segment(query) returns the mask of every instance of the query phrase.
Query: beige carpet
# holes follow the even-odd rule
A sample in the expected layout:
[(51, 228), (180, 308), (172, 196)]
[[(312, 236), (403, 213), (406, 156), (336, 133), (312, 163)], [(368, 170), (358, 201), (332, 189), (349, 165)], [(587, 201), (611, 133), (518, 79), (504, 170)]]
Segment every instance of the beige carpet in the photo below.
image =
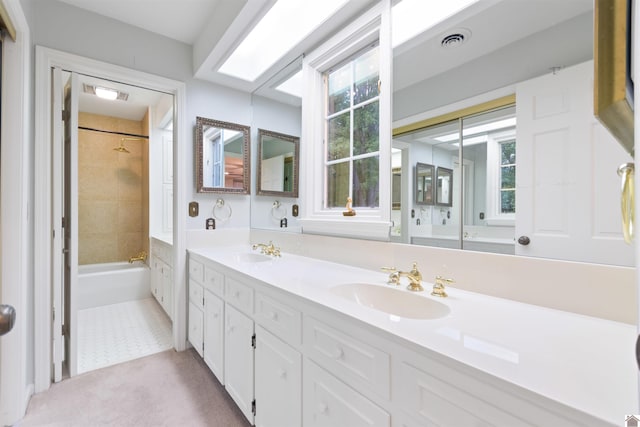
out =
[(22, 427), (37, 426), (215, 426), (226, 427), (250, 425), (235, 405), (226, 392), (195, 351), (191, 349), (180, 353), (170, 350), (132, 361), (86, 373), (53, 385), (48, 391), (36, 395), (31, 399), (25, 418), (16, 425)]

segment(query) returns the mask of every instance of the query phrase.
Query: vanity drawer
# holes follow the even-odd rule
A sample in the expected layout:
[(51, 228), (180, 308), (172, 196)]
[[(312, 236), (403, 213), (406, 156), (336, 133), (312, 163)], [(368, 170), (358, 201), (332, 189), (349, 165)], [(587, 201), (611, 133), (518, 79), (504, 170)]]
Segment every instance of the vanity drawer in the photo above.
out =
[(356, 389), (369, 390), (386, 399), (390, 399), (390, 355), (371, 346), (351, 336), (345, 334), (319, 321), (312, 317), (306, 316), (304, 320), (304, 345), (306, 354), (319, 364)]
[(199, 284), (192, 280), (189, 280), (189, 301), (193, 303), (199, 307), (203, 307), (203, 287)]
[(300, 345), (302, 338), (301, 332), (302, 330), (302, 317), (301, 312), (281, 302), (268, 297), (261, 293), (257, 292), (255, 298), (255, 320), (280, 338), (294, 345)]
[(225, 300), (237, 308), (250, 316), (253, 312), (253, 289), (249, 286), (231, 278), (227, 277), (225, 279)]
[(203, 283), (204, 271), (204, 267), (202, 263), (196, 261), (191, 257), (189, 260), (189, 279), (194, 280), (201, 284)]
[(217, 295), (221, 297), (224, 295), (224, 275), (221, 273), (211, 268), (205, 266), (204, 275), (204, 287), (208, 290)]
[(303, 419), (305, 427), (338, 426), (354, 426), (389, 427), (391, 420), (390, 414), (353, 389), (347, 386), (313, 362), (305, 358), (304, 364), (303, 399)]

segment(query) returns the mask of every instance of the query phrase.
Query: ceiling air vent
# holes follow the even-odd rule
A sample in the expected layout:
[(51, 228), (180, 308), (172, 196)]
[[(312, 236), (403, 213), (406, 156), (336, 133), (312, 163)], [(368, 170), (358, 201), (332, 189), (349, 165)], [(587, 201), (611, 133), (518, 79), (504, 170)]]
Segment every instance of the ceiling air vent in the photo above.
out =
[(459, 47), (469, 39), (471, 35), (470, 31), (466, 29), (457, 29), (450, 32), (441, 39), (441, 46), (446, 49), (450, 49)]

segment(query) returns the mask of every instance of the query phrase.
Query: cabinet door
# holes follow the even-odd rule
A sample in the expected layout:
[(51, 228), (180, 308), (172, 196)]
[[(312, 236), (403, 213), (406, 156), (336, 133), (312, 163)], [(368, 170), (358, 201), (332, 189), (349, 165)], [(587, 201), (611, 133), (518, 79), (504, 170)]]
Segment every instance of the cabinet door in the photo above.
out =
[(256, 326), (255, 371), (255, 397), (256, 403), (255, 426), (262, 427), (301, 426), (301, 411), (302, 407), (301, 394), (301, 368), (301, 354), (257, 324)]
[(197, 305), (192, 302), (189, 302), (188, 319), (188, 339), (200, 356), (203, 356), (203, 319), (204, 317), (203, 312)]
[(162, 271), (162, 297), (162, 305), (165, 311), (168, 315), (170, 319), (173, 319), (173, 285), (172, 268), (167, 265), (168, 264), (163, 264)]
[(390, 427), (390, 415), (385, 411), (360, 394), (337, 379), (309, 360), (305, 358), (304, 365), (304, 427), (330, 427), (339, 426), (362, 427)]
[(151, 285), (151, 291), (154, 297), (160, 303), (162, 303), (162, 286), (161, 286), (163, 278), (162, 273), (162, 262), (158, 257), (154, 256), (152, 262), (152, 271), (151, 278), (152, 276)]
[(204, 317), (204, 358), (205, 362), (221, 383), (224, 384), (224, 373), (223, 369), (224, 351), (224, 302), (210, 291), (205, 291), (204, 296)]
[(229, 304), (225, 304), (225, 346), (224, 371), (225, 387), (232, 398), (249, 421), (253, 424), (253, 418), (252, 405), (254, 393), (254, 353), (252, 343), (254, 325), (252, 320)]

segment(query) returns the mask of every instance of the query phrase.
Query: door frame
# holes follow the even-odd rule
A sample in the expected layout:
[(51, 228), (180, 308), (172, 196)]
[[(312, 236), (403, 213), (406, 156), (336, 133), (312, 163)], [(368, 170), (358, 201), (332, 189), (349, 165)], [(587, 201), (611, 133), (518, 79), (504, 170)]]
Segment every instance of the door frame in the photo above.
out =
[(31, 113), (33, 105), (32, 87), (31, 33), (19, 0), (1, 0), (16, 30), (16, 42), (7, 39), (3, 44), (2, 101), (2, 116), (1, 137), (4, 142), (1, 147), (1, 199), (0, 206), (2, 251), (0, 268), (2, 301), (16, 308), (16, 322), (12, 331), (1, 338), (0, 355), (0, 425), (10, 425), (18, 421), (24, 414), (33, 390), (30, 375), (33, 349), (31, 345), (32, 307), (30, 303), (33, 296), (32, 279), (33, 264), (31, 259), (32, 245), (30, 203), (34, 200), (31, 188), (32, 124)]
[(37, 267), (34, 272), (34, 339), (35, 361), (34, 365), (35, 391), (39, 392), (48, 389), (51, 384), (52, 365), (51, 348), (52, 266), (51, 262), (52, 238), (52, 203), (50, 179), (52, 154), (51, 145), (51, 68), (55, 66), (62, 69), (159, 91), (174, 95), (173, 166), (174, 170), (173, 191), (173, 281), (175, 288), (173, 330), (173, 343), (176, 350), (181, 351), (186, 349), (187, 325), (185, 269), (186, 265), (186, 239), (185, 235), (186, 211), (178, 207), (186, 205), (186, 181), (184, 163), (187, 137), (186, 126), (186, 83), (171, 79), (36, 45), (35, 128), (35, 177), (34, 236), (36, 244), (34, 248), (34, 263)]

